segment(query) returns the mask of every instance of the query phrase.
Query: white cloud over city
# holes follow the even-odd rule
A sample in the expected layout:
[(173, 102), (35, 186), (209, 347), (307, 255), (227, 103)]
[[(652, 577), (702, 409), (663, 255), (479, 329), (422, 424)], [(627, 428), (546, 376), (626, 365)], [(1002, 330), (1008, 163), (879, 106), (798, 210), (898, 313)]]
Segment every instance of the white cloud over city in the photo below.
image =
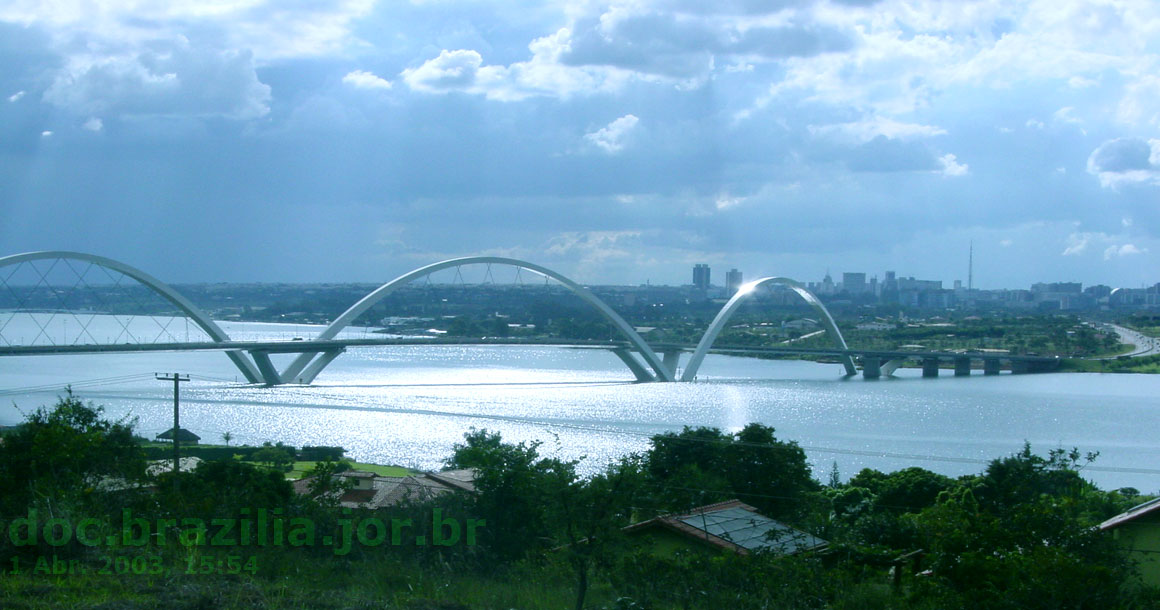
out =
[(962, 277), (967, 243), (976, 242), (976, 283), (985, 287), (1071, 280), (1133, 286), (1160, 280), (1160, 98), (1160, 6), (1149, 0), (791, 0), (706, 3), (681, 0), (595, 0), (484, 5), (466, 0), (414, 1), (337, 0), (287, 4), (264, 0), (59, 2), (51, 5), (17, 0), (0, 5), (0, 175), (0, 250), (83, 249), (141, 264), (167, 280), (376, 280), (436, 257), (505, 250), (612, 283), (685, 282), (690, 261), (814, 279), (827, 269), (900, 273), (948, 281)]

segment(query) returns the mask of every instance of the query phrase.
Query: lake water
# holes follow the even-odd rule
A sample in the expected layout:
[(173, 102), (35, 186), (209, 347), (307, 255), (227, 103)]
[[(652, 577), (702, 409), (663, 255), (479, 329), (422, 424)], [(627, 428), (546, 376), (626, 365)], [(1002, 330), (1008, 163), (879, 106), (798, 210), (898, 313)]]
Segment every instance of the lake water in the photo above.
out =
[[(228, 431), (238, 443), (281, 441), (295, 445), (342, 445), (356, 460), (436, 469), (472, 427), (499, 431), (510, 441), (543, 441), (541, 453), (582, 460), (589, 471), (625, 454), (646, 449), (650, 435), (691, 425), (735, 430), (753, 420), (776, 427), (779, 439), (798, 441), (806, 450), (819, 480), (825, 480), (834, 461), (845, 479), (864, 467), (892, 470), (914, 465), (951, 475), (979, 472), (988, 460), (1018, 451), (1027, 440), (1039, 454), (1059, 446), (1101, 453), (1084, 475), (1106, 489), (1129, 486), (1156, 493), (1160, 485), (1160, 375), (1053, 374), (957, 378), (922, 379), (918, 370), (900, 370), (896, 380), (842, 379), (840, 365), (708, 356), (696, 384), (632, 384), (632, 375), (614, 355), (604, 350), (511, 346), (350, 348), (309, 386), (257, 387), (237, 383), (238, 372), (222, 352), (205, 352), (17, 357), (0, 358), (0, 425), (13, 425), (38, 406), (52, 404), (68, 383), (79, 397), (105, 406), (111, 416), (136, 418), (139, 432), (150, 437), (172, 426), (172, 384), (154, 380), (152, 373), (190, 373), (194, 380), (181, 386), (181, 424), (214, 444)], [(235, 340), (309, 337), (321, 329), (299, 325), (221, 323)], [(29, 321), (18, 320), (3, 333), (12, 340)], [(115, 337), (117, 327), (98, 319), (95, 327)], [(184, 322), (179, 320), (167, 331), (184, 340)], [(343, 334), (356, 337), (367, 331), (355, 328)], [(41, 326), (28, 326), (29, 335), (40, 334)]]

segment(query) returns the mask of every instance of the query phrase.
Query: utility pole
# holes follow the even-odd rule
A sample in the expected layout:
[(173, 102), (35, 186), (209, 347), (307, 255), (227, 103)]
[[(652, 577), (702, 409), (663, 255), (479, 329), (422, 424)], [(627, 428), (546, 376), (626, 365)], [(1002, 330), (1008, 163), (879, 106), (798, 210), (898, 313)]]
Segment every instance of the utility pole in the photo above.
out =
[(162, 375), (154, 373), (157, 380), (173, 381), (173, 447), (174, 445), (173, 462), (174, 486), (176, 491), (178, 483), (178, 474), (180, 470), (179, 461), (179, 393), (180, 382), (189, 382), (189, 376), (177, 373), (170, 375)]

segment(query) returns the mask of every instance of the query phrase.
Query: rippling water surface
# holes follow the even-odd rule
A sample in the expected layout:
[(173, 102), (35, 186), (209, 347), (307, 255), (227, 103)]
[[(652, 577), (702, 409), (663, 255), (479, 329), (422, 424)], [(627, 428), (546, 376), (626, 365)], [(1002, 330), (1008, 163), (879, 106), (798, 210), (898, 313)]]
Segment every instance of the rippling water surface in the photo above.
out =
[[(172, 425), (171, 385), (144, 376), (156, 372), (190, 373), (195, 380), (182, 386), (182, 426), (217, 444), (226, 431), (238, 442), (282, 441), (296, 445), (342, 445), (356, 460), (437, 468), (464, 433), (474, 427), (501, 431), (506, 440), (542, 440), (542, 453), (580, 459), (590, 470), (627, 453), (644, 449), (651, 434), (699, 425), (736, 429), (753, 420), (776, 427), (778, 437), (805, 446), (817, 477), (824, 480), (834, 461), (846, 478), (865, 466), (889, 470), (915, 465), (953, 475), (980, 471), (984, 461), (1018, 451), (1026, 440), (1039, 452), (1059, 446), (1102, 452), (1087, 476), (1106, 488), (1132, 486), (1148, 491), (1160, 491), (1160, 475), (1126, 470), (1160, 468), (1160, 376), (1057, 374), (986, 377), (921, 379), (916, 371), (901, 371), (898, 380), (842, 379), (839, 365), (709, 356), (695, 384), (636, 384), (617, 357), (604, 350), (502, 346), (441, 347), (409, 346), (348, 349), (309, 386), (257, 387), (236, 383), (237, 372), (222, 352), (201, 352), (0, 358), (0, 425), (19, 423), (23, 413), (54, 401), (67, 383), (83, 398), (105, 406), (111, 415), (136, 417), (140, 433), (151, 437)], [(233, 339), (283, 339), (314, 334), (318, 328), (288, 325), (222, 323)]]

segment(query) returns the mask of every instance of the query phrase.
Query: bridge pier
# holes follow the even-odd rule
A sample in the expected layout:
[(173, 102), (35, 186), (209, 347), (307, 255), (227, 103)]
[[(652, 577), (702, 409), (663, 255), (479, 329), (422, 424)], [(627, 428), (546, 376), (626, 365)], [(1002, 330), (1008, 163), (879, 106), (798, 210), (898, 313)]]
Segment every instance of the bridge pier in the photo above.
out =
[(634, 374), (638, 382), (649, 382), (656, 381), (656, 378), (646, 370), (642, 364), (633, 356), (629, 348), (624, 347), (611, 350)]
[(881, 375), (881, 366), (882, 362), (880, 357), (874, 356), (864, 356), (862, 359), (862, 363), (863, 379), (878, 379)]
[(336, 358), (340, 355), (345, 352), (345, 348), (326, 351), (309, 364), (292, 382), (303, 384), (310, 384), (318, 374)]
[(892, 376), (897, 369), (905, 362), (905, 358), (895, 358), (890, 360), (889, 360), (882, 365), (881, 372), (884, 376)]
[(922, 358), (922, 376), (925, 378), (937, 378), (939, 375), (939, 358)]
[(983, 369), (984, 375), (996, 375), (1000, 374), (1001, 368), (1001, 363), (999, 358), (985, 358), (983, 361)]
[(682, 351), (680, 350), (667, 350), (662, 352), (663, 360), (663, 365), (675, 379), (679, 364)]
[(956, 357), (954, 360), (954, 373), (955, 377), (968, 376), (971, 374), (971, 357)]
[(281, 385), (283, 383), (281, 377), (276, 369), (270, 359), (269, 352), (256, 350), (251, 350), (250, 353), (262, 377), (263, 383), (267, 386)]

